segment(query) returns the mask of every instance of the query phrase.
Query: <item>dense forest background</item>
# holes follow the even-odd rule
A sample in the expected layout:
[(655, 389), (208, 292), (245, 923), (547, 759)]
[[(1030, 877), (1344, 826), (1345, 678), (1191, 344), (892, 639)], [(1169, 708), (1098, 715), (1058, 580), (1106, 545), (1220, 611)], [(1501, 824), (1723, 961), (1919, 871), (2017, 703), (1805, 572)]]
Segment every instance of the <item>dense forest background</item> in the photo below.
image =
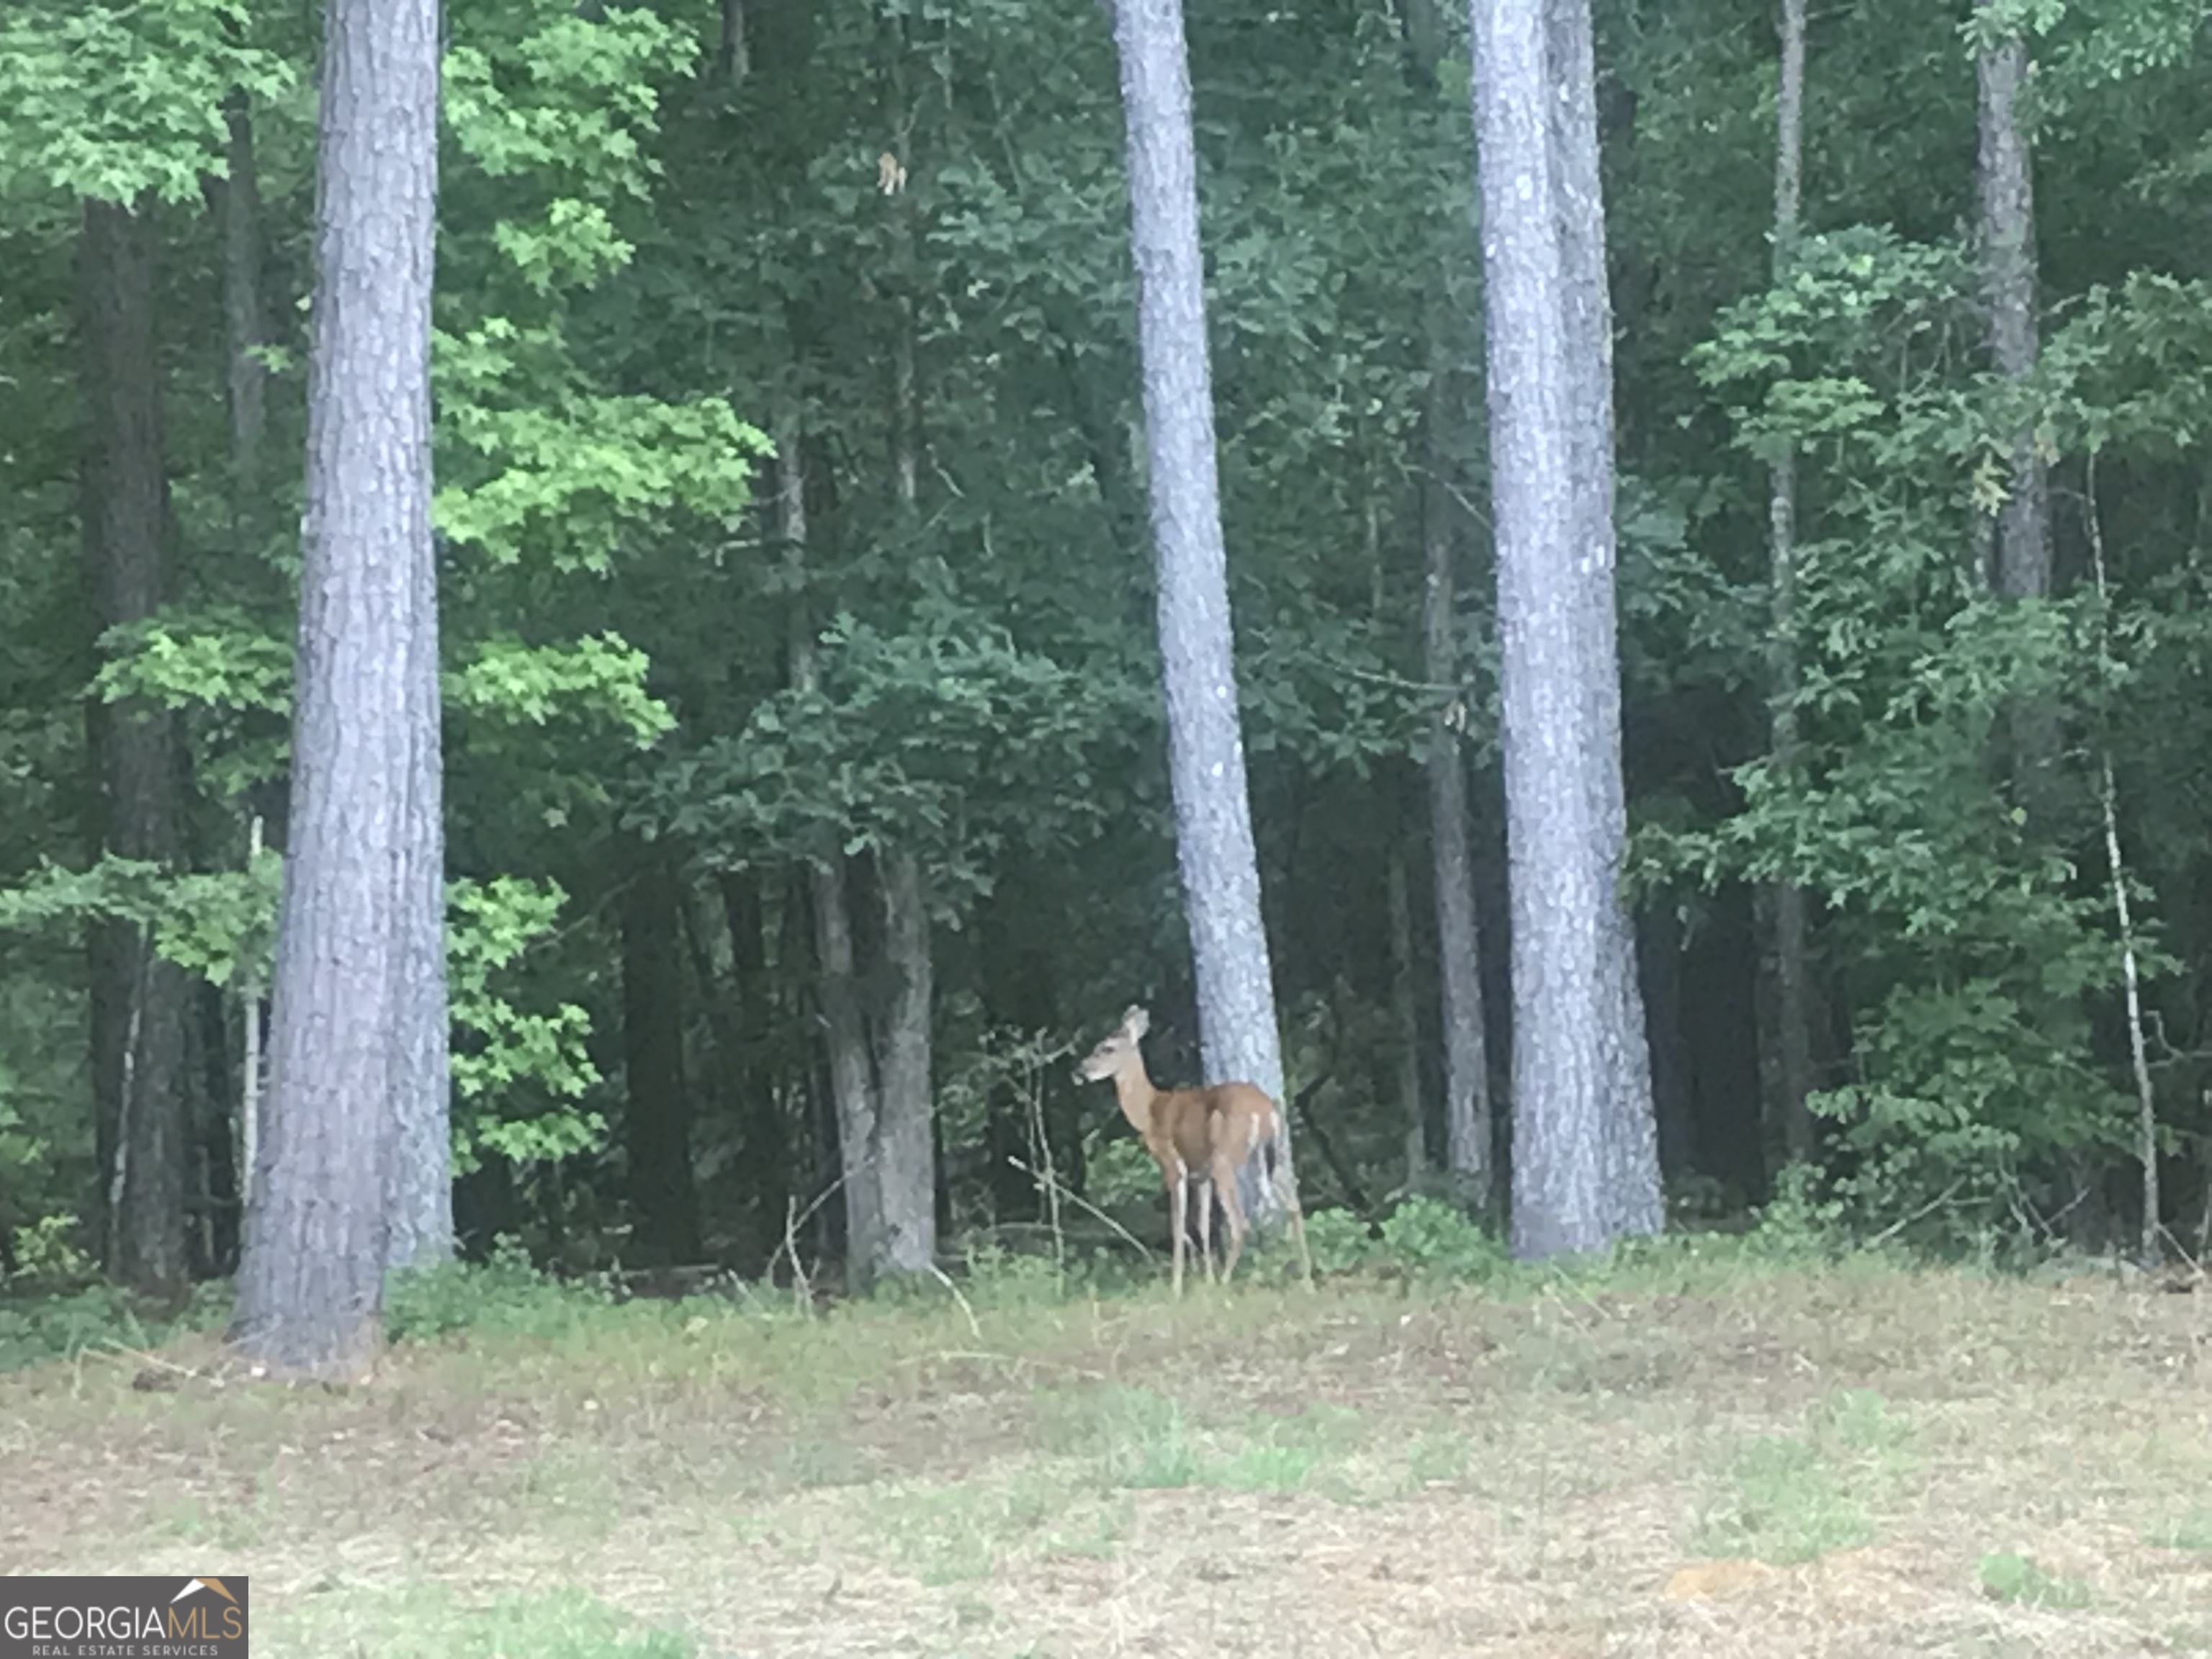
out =
[[(1142, 1148), (1072, 1061), (1134, 1000), (1155, 1010), (1155, 1073), (1196, 1073), (1193, 993), (1164, 762), (1121, 107), (1108, 20), (1073, 0), (675, 0), (631, 8), (486, 0), (449, 18), (434, 357), (459, 1231), (574, 1267), (840, 1254), (830, 1025), (896, 1024), (923, 951), (940, 1235), (1023, 1243), (1060, 1208), (1036, 1173), (1107, 1209), (1156, 1190)], [(2206, 7), (2184, 0), (1993, 0), (1988, 4), (1607, 0), (1595, 13), (1619, 459), (1620, 627), (1633, 896), (1663, 1165), (1675, 1214), (1711, 1221), (1786, 1196), (1841, 1227), (1987, 1249), (2170, 1237), (2201, 1256), (2211, 1186), (2212, 748), (2206, 744), (2212, 366)], [(31, 1266), (82, 1252), (149, 1288), (234, 1267), (284, 807), (316, 143), (309, 9), (197, 0), (125, 7), (20, 0), (0, 21), (0, 1236)], [(1376, 1214), (1407, 1193), (1490, 1208), (1449, 1123), (1437, 825), (1471, 848), (1491, 1098), (1504, 1101), (1510, 1043), (1476, 190), (1463, 19), (1413, 0), (1224, 1), (1189, 13), (1228, 558), (1265, 908), (1306, 1202)], [(1778, 190), (1786, 16), (1804, 23), (1801, 175)], [(854, 884), (847, 959), (825, 959), (807, 872), (834, 862)], [(1455, 804), (1433, 793), (1439, 744), (1466, 762)], [(115, 1203), (152, 1165), (167, 1207)]]

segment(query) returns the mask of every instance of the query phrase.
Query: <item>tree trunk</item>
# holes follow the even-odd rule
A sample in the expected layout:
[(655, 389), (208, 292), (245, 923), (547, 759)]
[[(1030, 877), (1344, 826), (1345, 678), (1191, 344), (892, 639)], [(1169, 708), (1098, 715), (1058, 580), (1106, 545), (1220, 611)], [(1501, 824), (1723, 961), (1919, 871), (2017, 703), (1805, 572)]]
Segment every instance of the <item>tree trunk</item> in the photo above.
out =
[(731, 944), (735, 1011), (729, 1050), (742, 1129), (747, 1197), (755, 1216), (751, 1252), (764, 1264), (781, 1241), (792, 1178), (790, 1138), (773, 1078), (763, 1060), (765, 1039), (774, 1019), (765, 945), (766, 921), (760, 879), (750, 872), (725, 872), (717, 882)]
[[(1777, 1048), (1783, 1140), (1790, 1162), (1808, 1161), (1814, 1152), (1813, 1121), (1808, 1107), (1812, 1082), (1808, 908), (1805, 893), (1793, 883), (1780, 883), (1773, 890)], [(1776, 763), (1785, 770), (1794, 765), (1798, 744), (1796, 700), (1799, 687), (1795, 634), (1796, 497), (1795, 448), (1778, 454), (1770, 465), (1771, 616), (1770, 656), (1771, 740)], [(1772, 265), (1774, 280), (1781, 283), (1792, 266), (1798, 233), (1802, 192), (1803, 106), (1807, 17), (1806, 0), (1782, 0)]]
[[(1158, 585), (1157, 605), (1178, 857), (1192, 944), (1206, 1075), (1209, 1081), (1249, 1080), (1280, 1101), (1282, 1066), (1240, 727), (1218, 489), (1200, 240), (1190, 88), (1181, 0), (1120, 0), (1114, 15), (1124, 106)], [(1291, 1183), (1287, 1112), (1279, 1151), (1286, 1192)], [(1255, 1184), (1254, 1208), (1272, 1213), (1274, 1196)]]
[(1389, 856), (1388, 881), (1389, 936), (1391, 977), (1390, 999), (1396, 1051), (1395, 1087), (1406, 1160), (1405, 1190), (1417, 1191), (1429, 1168), (1425, 1104), (1420, 1079), (1419, 1019), (1415, 996), (1411, 911), (1407, 867), (1402, 847), (1394, 846)]
[[(1469, 1189), (1468, 1196), (1486, 1211), (1492, 1202), (1493, 1133), (1465, 750), (1466, 704), (1456, 692), (1432, 719), (1425, 763), (1429, 799), (1432, 872), (1437, 919), (1445, 1080), (1445, 1166)], [(1455, 553), (1449, 474), (1455, 449), (1447, 434), (1457, 405), (1449, 388), (1448, 352), (1439, 320), (1433, 324), (1426, 411), (1428, 468), (1423, 488), (1423, 527), (1425, 556), (1423, 601), (1423, 678), (1430, 686), (1462, 685), (1455, 638)]]
[(1607, 278), (1590, 0), (1548, 0), (1546, 27), (1550, 62), (1558, 92), (1550, 105), (1564, 307), (1567, 319), (1565, 359), (1570, 392), (1570, 477), (1575, 510), (1573, 568), (1579, 575), (1584, 629), (1579, 671), (1589, 712), (1581, 780), (1591, 794), (1593, 856), (1602, 872), (1597, 890), (1598, 959), (1613, 1018), (1599, 1024), (1600, 1082), (1606, 1109), (1606, 1193), (1615, 1236), (1657, 1233), (1665, 1219), (1648, 1039), (1633, 921), (1621, 889), (1627, 837), (1615, 583), (1613, 327)]
[[(884, 969), (875, 1005), (867, 1010), (878, 1087), (877, 1145), (884, 1231), (880, 1270), (920, 1273), (934, 1268), (937, 1236), (937, 1166), (932, 1050), (933, 996), (933, 946), (925, 872), (919, 855), (910, 848), (894, 848), (876, 854)], [(922, 416), (914, 285), (917, 280), (913, 201), (900, 184), (892, 199), (893, 258), (899, 287), (894, 347), (891, 442), (897, 516), (904, 535), (918, 535)], [(903, 26), (890, 28), (893, 143), (911, 128), (904, 78), (908, 53)]]
[[(171, 597), (171, 522), (154, 319), (157, 234), (150, 209), (88, 202), (82, 224), (86, 404), (88, 426), (84, 471), (84, 540), (102, 628), (145, 621)], [(185, 971), (157, 957), (146, 931), (118, 922), (94, 924), (94, 1077), (101, 1121), (110, 1126), (102, 1166), (105, 1256), (111, 1274), (131, 1287), (169, 1296), (181, 1291), (187, 1275), (185, 1221), (189, 1121), (186, 1029), (191, 987)], [(124, 857), (173, 864), (181, 849), (184, 767), (174, 717), (163, 708), (95, 705), (91, 711), (100, 777), (99, 834), (105, 851)]]
[(665, 1265), (691, 1262), (700, 1259), (699, 1216), (690, 1145), (691, 1109), (684, 1064), (684, 1025), (681, 958), (677, 949), (684, 896), (675, 869), (659, 846), (637, 847), (632, 877), (621, 900), (625, 1080), (624, 1135), (634, 1236), (645, 1261)]
[(237, 91), (226, 102), (228, 179), (222, 190), (222, 295), (226, 325), (233, 482), (232, 510), (234, 535), (240, 547), (258, 550), (269, 518), (263, 498), (262, 465), (267, 422), (266, 395), (268, 372), (256, 352), (268, 339), (262, 281), (261, 207), (253, 130), (247, 95)]
[[(2039, 360), (2038, 266), (2033, 183), (2033, 147), (2021, 105), (2030, 76), (2030, 54), (2025, 37), (2015, 33), (1995, 39), (1978, 53), (1979, 239), (1983, 286), (1993, 363), (2002, 380), (2015, 386), (2033, 376)], [(2041, 600), (2051, 593), (2053, 569), (2046, 463), (2032, 431), (2022, 429), (2013, 441), (2006, 498), (1996, 518), (1989, 577), (1997, 596), (2008, 600)], [(2014, 699), (2005, 714), (2013, 787), (2032, 829), (2049, 829), (2054, 801), (2060, 744), (2056, 712), (2046, 697)]]
[[(225, 102), (227, 177), (219, 197), (222, 250), (222, 288), (226, 332), (227, 380), (231, 429), (231, 531), (237, 550), (259, 552), (269, 542), (272, 520), (265, 498), (262, 466), (266, 437), (268, 371), (256, 350), (268, 338), (262, 276), (264, 255), (257, 157), (249, 98), (243, 91), (234, 91)], [(242, 1025), (235, 1141), (241, 1228), (260, 1136), (259, 1112), (265, 1024), (264, 987), (257, 975), (246, 977), (237, 988)], [(248, 806), (248, 867), (261, 851), (264, 818)]]
[(442, 793), (442, 695), (440, 684), (438, 604), (434, 548), (425, 537), (410, 572), (406, 714), (409, 770), (404, 848), (406, 860), (400, 961), (402, 1042), (396, 1053), (393, 1086), (398, 1139), (390, 1176), (387, 1267), (398, 1268), (429, 1265), (452, 1258), (453, 1245), (451, 1164), (450, 1017), (445, 938), (446, 895)]
[(1513, 0), (1473, 0), (1475, 95), (1488, 313), (1486, 322), (1511, 903), (1515, 1043), (1514, 1249), (1525, 1258), (1593, 1250), (1663, 1223), (1648, 1057), (1630, 927), (1618, 884), (1626, 836), (1613, 596), (1609, 326), (1607, 319), (1588, 13), (1585, 0), (1555, 0), (1543, 11)]
[(752, 64), (750, 34), (745, 0), (720, 0), (720, 19), (717, 58), (718, 67), (724, 78), (733, 83), (743, 82), (750, 74)]
[(890, 852), (879, 856), (885, 983), (882, 1006), (872, 1019), (879, 1091), (875, 1152), (880, 1182), (884, 1234), (879, 1269), (903, 1273), (926, 1273), (934, 1266), (937, 1244), (932, 1064), (933, 963), (930, 925), (920, 860), (911, 852)]
[(274, 982), (268, 1127), (239, 1279), (233, 1338), (274, 1372), (356, 1376), (372, 1362), (380, 1340), (381, 1288), (393, 1227), (394, 1165), (412, 1143), (402, 1138), (403, 1112), (432, 1040), (412, 1028), (426, 1017), (418, 956), (431, 850), (420, 844), (435, 814), (421, 796), (436, 755), (424, 756), (422, 683), (434, 665), (425, 601), (432, 586), (428, 368), (438, 127), (439, 18), (436, 0), (328, 0), (325, 23), (306, 515), (293, 731), (289, 842)]
[[(2019, 105), (2028, 79), (2029, 55), (2026, 40), (2017, 33), (2002, 37), (1978, 55), (1981, 257), (1992, 356), (1998, 373), (2006, 381), (2022, 381), (2033, 374), (2038, 362), (2037, 270), (2031, 146)], [(2031, 434), (2024, 432), (2014, 441), (2008, 495), (1998, 518), (1993, 586), (2001, 596), (2014, 599), (2045, 598), (2051, 589), (2051, 557), (2045, 465)]]
[[(873, 1066), (857, 971), (847, 858), (835, 848), (807, 870), (807, 886), (830, 1090), (839, 1147), (848, 1286), (861, 1291), (872, 1282), (885, 1237), (879, 1172), (876, 1161), (877, 1097)], [(803, 690), (817, 684), (815, 641), (804, 588), (808, 536), (803, 435), (796, 418), (786, 418), (777, 430), (779, 525), (793, 608), (788, 644), (791, 683)]]
[[(923, 1272), (935, 1264), (934, 1169), (931, 1137), (930, 1017), (933, 988), (928, 921), (919, 860), (903, 853), (884, 854), (877, 862), (887, 988), (872, 1000), (860, 969), (854, 905), (854, 866), (834, 848), (809, 871), (808, 882), (847, 1220), (846, 1255), (849, 1288), (865, 1291), (886, 1272)], [(787, 421), (778, 434), (780, 522), (796, 606), (790, 642), (793, 684), (805, 688), (816, 681), (813, 639), (805, 617), (801, 585), (807, 532), (801, 447), (796, 422)]]
[(846, 860), (836, 855), (811, 872), (811, 882), (830, 1079), (836, 1112), (844, 1202), (848, 1287), (860, 1291), (872, 1285), (886, 1254), (889, 1230), (884, 1206), (882, 1170), (878, 1161), (879, 1116), (874, 1062), (858, 978)]
[[(1445, 1164), (1480, 1211), (1489, 1211), (1494, 1200), (1493, 1126), (1463, 736), (1468, 720), (1455, 632), (1456, 483), (1464, 415), (1456, 383), (1449, 269), (1437, 270), (1425, 305), (1428, 379), (1422, 415), (1425, 459), (1420, 496), (1425, 564), (1422, 614), (1423, 678), (1431, 687), (1453, 687), (1454, 694), (1432, 719), (1425, 756), (1445, 1073)], [(1434, 0), (1406, 0), (1407, 69), (1416, 94), (1432, 98), (1438, 89), (1443, 33)]]

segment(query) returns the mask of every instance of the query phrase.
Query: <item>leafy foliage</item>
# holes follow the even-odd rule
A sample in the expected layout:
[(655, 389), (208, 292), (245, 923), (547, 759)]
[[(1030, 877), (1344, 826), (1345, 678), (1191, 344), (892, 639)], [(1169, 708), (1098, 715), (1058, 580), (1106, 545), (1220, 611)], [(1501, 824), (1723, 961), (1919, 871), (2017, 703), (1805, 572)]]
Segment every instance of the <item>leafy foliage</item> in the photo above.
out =
[(58, 195), (126, 204), (149, 194), (175, 204), (198, 200), (204, 177), (225, 172), (224, 100), (234, 88), (272, 102), (288, 98), (300, 82), (294, 65), (276, 52), (248, 43), (252, 10), (243, 0), (94, 0), (90, 4), (27, 0), (0, 15), (0, 179), (21, 178)]

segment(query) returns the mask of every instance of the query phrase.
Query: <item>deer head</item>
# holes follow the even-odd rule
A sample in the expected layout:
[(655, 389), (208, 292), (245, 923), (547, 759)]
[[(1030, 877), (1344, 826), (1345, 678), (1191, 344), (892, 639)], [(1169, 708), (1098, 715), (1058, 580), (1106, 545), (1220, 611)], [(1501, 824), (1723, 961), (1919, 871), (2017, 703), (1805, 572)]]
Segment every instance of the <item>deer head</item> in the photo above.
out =
[(1114, 1076), (1134, 1058), (1141, 1066), (1140, 1040), (1149, 1029), (1149, 1015), (1142, 1006), (1133, 1006), (1127, 1010), (1118, 1028), (1100, 1042), (1078, 1068), (1077, 1077), (1079, 1081), (1097, 1081)]

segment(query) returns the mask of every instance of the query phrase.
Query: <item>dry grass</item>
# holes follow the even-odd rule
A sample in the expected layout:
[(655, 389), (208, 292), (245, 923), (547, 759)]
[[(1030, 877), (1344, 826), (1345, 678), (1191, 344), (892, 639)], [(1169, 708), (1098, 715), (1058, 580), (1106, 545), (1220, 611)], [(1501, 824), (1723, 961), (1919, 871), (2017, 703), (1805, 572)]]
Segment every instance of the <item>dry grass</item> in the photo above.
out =
[(342, 1395), (246, 1383), (212, 1345), (178, 1345), (159, 1358), (96, 1357), (0, 1378), (0, 1571), (249, 1571), (264, 1655), (799, 1659), (865, 1656), (2091, 1656), (2212, 1652), (2212, 1295), (2165, 1295), (2085, 1278), (2041, 1285), (1939, 1273), (1711, 1271), (1662, 1287), (1593, 1289), (1563, 1279), (1504, 1299), (1371, 1285), (1065, 1303), (1016, 1295), (959, 1308), (852, 1309), (815, 1320), (691, 1307), (586, 1310), (564, 1330), (402, 1346), (374, 1386)]

